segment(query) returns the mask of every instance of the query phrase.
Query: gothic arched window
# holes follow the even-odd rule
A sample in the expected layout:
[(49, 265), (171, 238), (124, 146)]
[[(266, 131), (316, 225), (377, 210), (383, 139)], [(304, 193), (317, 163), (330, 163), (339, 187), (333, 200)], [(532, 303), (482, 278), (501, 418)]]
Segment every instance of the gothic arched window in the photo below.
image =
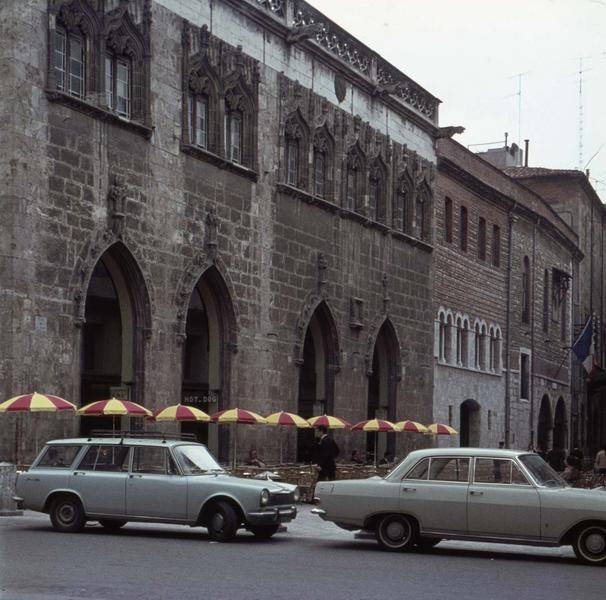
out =
[(298, 111), (289, 116), (285, 125), (285, 180), (287, 184), (297, 188), (306, 189), (307, 185), (308, 153), (309, 130), (300, 112)]
[(332, 164), (334, 143), (326, 125), (316, 130), (313, 142), (313, 194), (325, 199), (331, 199), (332, 174)]

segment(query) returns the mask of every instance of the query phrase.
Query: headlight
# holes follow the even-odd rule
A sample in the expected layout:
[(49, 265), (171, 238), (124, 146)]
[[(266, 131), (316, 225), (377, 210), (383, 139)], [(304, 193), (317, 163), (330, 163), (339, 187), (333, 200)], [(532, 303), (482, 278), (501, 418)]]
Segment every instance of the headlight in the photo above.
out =
[(293, 494), (294, 502), (299, 502), (301, 497), (301, 495), (299, 487), (296, 487)]
[(261, 490), (260, 501), (261, 506), (263, 506), (267, 505), (269, 501), (270, 495), (269, 491), (266, 489)]

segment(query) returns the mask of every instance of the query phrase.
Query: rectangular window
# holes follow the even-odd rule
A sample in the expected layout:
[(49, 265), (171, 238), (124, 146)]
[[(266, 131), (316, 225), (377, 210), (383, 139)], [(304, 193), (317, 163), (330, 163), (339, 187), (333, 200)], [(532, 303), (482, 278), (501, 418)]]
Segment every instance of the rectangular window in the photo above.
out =
[(369, 181), (369, 217), (372, 219), (377, 219), (377, 211), (379, 204), (379, 196), (380, 192), (379, 181), (372, 177)]
[(241, 118), (239, 115), (232, 113), (229, 117), (229, 159), (235, 163), (241, 163)]
[(136, 447), (133, 462), (133, 473), (144, 473), (162, 475), (169, 475), (177, 473), (176, 465), (168, 453), (166, 448), (158, 447)]
[(325, 157), (324, 153), (319, 151), (315, 153), (314, 164), (314, 191), (316, 196), (324, 197), (325, 191)]
[(113, 109), (114, 107), (113, 93), (114, 81), (114, 76), (113, 61), (110, 56), (105, 56), (105, 84), (106, 100), (106, 104), (109, 109)]
[(71, 36), (69, 37), (69, 56), (70, 60), (69, 67), (69, 93), (77, 97), (84, 97), (84, 57), (83, 53), (84, 47), (81, 39)]
[(544, 274), (543, 299), (543, 304), (542, 327), (543, 331), (547, 334), (549, 327), (549, 273), (547, 269), (545, 269)]
[(195, 99), (195, 144), (206, 149), (207, 146), (208, 126), (208, 102), (207, 98), (199, 97)]
[(486, 259), (486, 220), (480, 216), (478, 224), (478, 257), (481, 261)]
[(346, 190), (347, 194), (346, 196), (347, 208), (353, 210), (355, 206), (355, 194), (356, 172), (353, 168), (348, 168), (347, 173), (347, 188)]
[(469, 473), (469, 458), (432, 457), (430, 463), (429, 480), (467, 482)]
[(466, 207), (462, 206), (460, 212), (460, 248), (463, 252), (467, 252), (468, 242), (468, 212)]
[(520, 398), (528, 400), (530, 395), (529, 393), (530, 383), (530, 355), (522, 353), (520, 355)]
[(287, 166), (287, 184), (296, 187), (298, 186), (298, 142), (294, 139), (288, 139), (286, 148)]
[(493, 225), (492, 250), (492, 265), (496, 267), (500, 267), (500, 243), (501, 245), (500, 236), (500, 227), (496, 225)]
[(444, 234), (445, 242), (452, 243), (453, 237), (453, 204), (450, 198), (446, 197), (445, 200), (444, 228)]
[(65, 33), (61, 30), (56, 30), (54, 40), (54, 64), (56, 83), (57, 90), (65, 90), (66, 55), (66, 38)]
[(129, 64), (124, 61), (117, 61), (116, 78), (116, 110), (119, 115), (126, 117), (130, 117), (131, 104), (130, 85), (130, 71)]

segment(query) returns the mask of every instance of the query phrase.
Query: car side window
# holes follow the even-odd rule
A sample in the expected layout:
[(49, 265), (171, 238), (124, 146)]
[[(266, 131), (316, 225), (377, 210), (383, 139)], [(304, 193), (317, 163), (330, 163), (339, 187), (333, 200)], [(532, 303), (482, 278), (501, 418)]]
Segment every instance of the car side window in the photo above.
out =
[(81, 446), (66, 446), (52, 445), (47, 447), (45, 452), (36, 467), (53, 468), (64, 468), (66, 469), (70, 467), (81, 448)]
[(168, 452), (166, 448), (160, 447), (152, 447), (142, 446), (135, 448), (133, 467), (133, 472), (140, 473), (168, 475), (173, 475), (178, 473), (174, 461)]
[(128, 463), (129, 447), (124, 446), (106, 445), (93, 445), (87, 451), (78, 467), (79, 470), (87, 470), (111, 472), (128, 472)]
[(429, 465), (429, 459), (425, 458), (420, 461), (405, 475), (404, 479), (426, 480), (428, 475)]
[(528, 480), (511, 459), (499, 459), (477, 458), (475, 463), (474, 482), (477, 483), (529, 485)]
[(469, 472), (469, 458), (441, 457), (432, 457), (430, 465), (429, 480), (459, 482), (468, 482)]

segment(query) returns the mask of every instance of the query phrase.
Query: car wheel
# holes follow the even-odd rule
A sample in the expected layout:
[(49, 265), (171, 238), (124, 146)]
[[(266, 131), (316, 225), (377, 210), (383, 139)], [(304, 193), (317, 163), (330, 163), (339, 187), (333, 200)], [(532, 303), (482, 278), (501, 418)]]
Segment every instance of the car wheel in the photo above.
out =
[(102, 527), (108, 530), (112, 531), (116, 531), (124, 526), (127, 522), (126, 520), (110, 519), (100, 519), (99, 522)]
[(252, 533), (257, 537), (261, 539), (268, 539), (272, 537), (277, 532), (279, 528), (278, 524), (274, 525), (258, 526), (250, 526), (249, 528)]
[(86, 520), (82, 504), (78, 498), (71, 496), (60, 496), (52, 501), (49, 512), (52, 525), (58, 531), (69, 533), (74, 533), (82, 530), (85, 526)]
[(411, 549), (415, 544), (417, 540), (416, 524), (408, 517), (403, 515), (387, 515), (380, 520), (376, 529), (376, 535), (378, 543), (385, 549), (391, 551), (402, 551)]
[(577, 533), (573, 543), (573, 548), (578, 559), (586, 564), (597, 565), (606, 565), (606, 526), (597, 524), (584, 526)]
[(211, 538), (216, 541), (224, 542), (229, 541), (234, 538), (239, 524), (238, 516), (235, 509), (229, 503), (220, 501), (215, 503), (209, 512), (207, 527)]
[(441, 541), (441, 538), (420, 537), (416, 544), (420, 551), (428, 551), (435, 547)]

